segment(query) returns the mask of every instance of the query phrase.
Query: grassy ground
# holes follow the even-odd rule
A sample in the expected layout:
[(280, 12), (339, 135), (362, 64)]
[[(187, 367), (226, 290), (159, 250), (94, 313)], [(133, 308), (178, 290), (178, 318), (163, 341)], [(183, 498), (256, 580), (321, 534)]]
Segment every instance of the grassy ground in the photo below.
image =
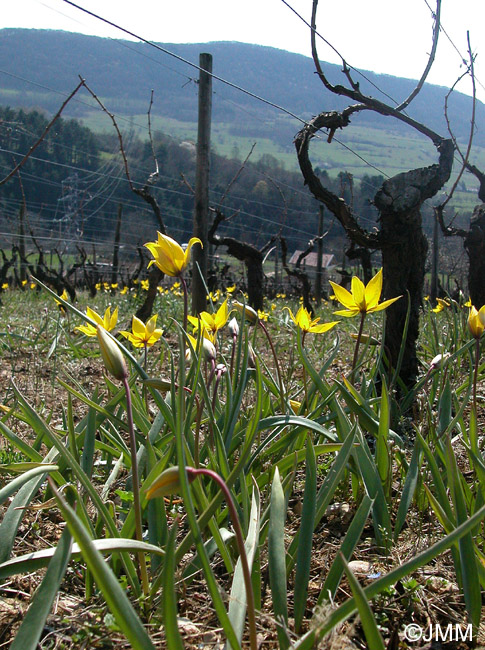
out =
[[(186, 427), (187, 454), (194, 454), (194, 431), (200, 434), (200, 462), (227, 477), (246, 451), (243, 442), (255, 425), (250, 458), (232, 488), (245, 533), (249, 538), (252, 480), (256, 481), (261, 505), (253, 576), (256, 598), (258, 647), (266, 648), (296, 647), (306, 632), (317, 631), (349, 601), (355, 587), (350, 576), (338, 580), (332, 600), (323, 599), (322, 589), (340, 550), (347, 554), (353, 576), (367, 589), (426, 551), (482, 507), (481, 436), (476, 461), (470, 454), (471, 357), (467, 347), (466, 310), (455, 304), (436, 314), (426, 305), (419, 351), (423, 377), (409, 411), (403, 412), (390, 391), (388, 407), (377, 390), (379, 349), (364, 345), (354, 394), (342, 379), (349, 375), (359, 322), (348, 318), (326, 334), (307, 334), (304, 340), (305, 364), (287, 305), (296, 313), (299, 301), (282, 296), (266, 303), (265, 323), (276, 349), (286, 395), (294, 401), (289, 416), (302, 418), (289, 427), (283, 420), (275, 361), (262, 330), (247, 330), (261, 368), (240, 373), (231, 393), (221, 382), (218, 392), (207, 376), (199, 388), (203, 419), (197, 420), (196, 405), (185, 395), (186, 419), (168, 402), (175, 421)], [(26, 402), (82, 462), (92, 416), (97, 418), (91, 481), (111, 509), (114, 525), (123, 530), (132, 505), (129, 456), (122, 453), (128, 443), (124, 401), (118, 385), (105, 377), (96, 339), (85, 338), (74, 328), (83, 321), (73, 311), (63, 314), (47, 292), (9, 290), (2, 294), (3, 325), (0, 329), (0, 402), (3, 406), (0, 487), (8, 485), (28, 456), (6, 434), (7, 430), (45, 457), (53, 443), (33, 426)], [(467, 622), (471, 595), (482, 587), (483, 524), (479, 522), (467, 540), (449, 548), (378, 589), (371, 601), (373, 627), (389, 649), (429, 647), (423, 640), (412, 642), (406, 639), (406, 625), (415, 624), (425, 631)], [(179, 632), (186, 648), (217, 648), (225, 639), (225, 628), (207, 588), (208, 575), (196, 570), (195, 579), (186, 577), (195, 549), (192, 543), (178, 558), (171, 581), (163, 580), (145, 608), (114, 555), (108, 564), (157, 648), (176, 647), (163, 605), (172, 588), (176, 594)], [(40, 648), (91, 648), (134, 647), (98, 582), (95, 589), (84, 556), (69, 563), (41, 633)], [(8, 556), (16, 556), (56, 545), (67, 524), (45, 483), (26, 506)], [(0, 647), (10, 647), (46, 569), (25, 571), (5, 578), (0, 586)], [(169, 380), (171, 360), (178, 365), (178, 322), (183, 318), (180, 286), (161, 293), (155, 308), (164, 336), (148, 355), (148, 375)], [(319, 648), (379, 648), (378, 639), (371, 643), (364, 605), (358, 618), (343, 619), (318, 643)], [(191, 529), (189, 505), (177, 496), (158, 501), (159, 544), (165, 549), (176, 519), (179, 527), (175, 542), (179, 550)], [(100, 291), (93, 302), (81, 293), (75, 306), (83, 313), (88, 304), (102, 315), (108, 306), (119, 306), (118, 328), (129, 327), (129, 320), (144, 296), (142, 287), (124, 293)], [(232, 543), (219, 541), (209, 564), (225, 604), (231, 601), (234, 563), (239, 554)], [(132, 386), (138, 444), (154, 429), (159, 407), (153, 395), (146, 402), (139, 378)], [(59, 472), (76, 490), (94, 529), (92, 535), (103, 537), (107, 534), (95, 502), (87, 498), (73, 469), (58, 459)], [(177, 464), (173, 433), (167, 423), (153, 440), (153, 462)], [(370, 449), (367, 460), (356, 450), (330, 488), (342, 440), (357, 433), (360, 447)], [(200, 515), (217, 491), (208, 483), (194, 483), (193, 506)], [(285, 562), (297, 561), (282, 582), (277, 580), (274, 545), (282, 544)], [(380, 505), (356, 524), (379, 475), (383, 491), (373, 495)], [(383, 313), (367, 318), (366, 334), (381, 338)], [(483, 364), (478, 370), (478, 432), (483, 428)], [(218, 346), (219, 361), (230, 367), (231, 344), (225, 333)], [(426, 377), (432, 357), (447, 351), (452, 360)], [(221, 506), (213, 519), (220, 530), (233, 528)], [(283, 498), (278, 516), (274, 467), (278, 466)], [(332, 302), (317, 309), (323, 323), (334, 319)], [(233, 442), (219, 447), (213, 427), (223, 435), (232, 430)], [(296, 553), (300, 544), (310, 561), (306, 573)], [(304, 602), (301, 625), (295, 624), (297, 602)], [(312, 501), (317, 511), (314, 529), (307, 512)], [(282, 593), (289, 607), (286, 616), (278, 610)], [(151, 581), (158, 576), (153, 555), (149, 564)], [(333, 436), (338, 443), (333, 452), (324, 451)], [(479, 646), (485, 641), (482, 628), (474, 634)], [(202, 531), (205, 540), (214, 536), (214, 527)], [(235, 400), (238, 385), (244, 385), (239, 405)], [(189, 371), (184, 385), (196, 390)], [(480, 614), (480, 602), (474, 601), (475, 623)], [(153, 520), (145, 520), (146, 529), (151, 536)], [(6, 541), (0, 526), (0, 553)], [(411, 496), (402, 520), (406, 493)], [(244, 343), (239, 350), (239, 364), (244, 358)], [(418, 434), (425, 440), (421, 449), (416, 442)], [(228, 425), (230, 412), (235, 416), (233, 428)], [(328, 486), (327, 496), (320, 494), (321, 486)], [(211, 409), (203, 396), (209, 390)], [(243, 645), (249, 647), (246, 626)], [(458, 643), (440, 647), (469, 647)], [(465, 578), (457, 579), (457, 566)], [(174, 381), (181, 382), (180, 368)], [(376, 520), (389, 530), (378, 529)], [(12, 497), (4, 502), (4, 514)], [(419, 468), (413, 483), (411, 473)]]

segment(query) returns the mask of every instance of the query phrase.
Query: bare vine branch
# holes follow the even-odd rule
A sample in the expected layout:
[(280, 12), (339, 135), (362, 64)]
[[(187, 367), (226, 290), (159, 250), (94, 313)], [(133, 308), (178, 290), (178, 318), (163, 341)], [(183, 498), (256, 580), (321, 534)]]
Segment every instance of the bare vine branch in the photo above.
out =
[(422, 88), (434, 62), (437, 48), (440, 28), (441, 0), (437, 0), (437, 6), (436, 11), (434, 14), (435, 21), (433, 29), (433, 36), (431, 52), (430, 53), (427, 64), (423, 73), (415, 88), (405, 100), (395, 108), (397, 111), (401, 111), (405, 109), (417, 95)]
[(257, 143), (253, 143), (251, 147), (249, 152), (241, 165), (236, 173), (227, 186), (224, 192), (219, 205), (222, 206), (231, 188), (237, 180), (243, 171), (256, 146)]
[(77, 86), (70, 94), (63, 103), (53, 118), (46, 126), (40, 138), (32, 145), (27, 153), (17, 165), (8, 173), (6, 177), (0, 180), (0, 186), (4, 185), (8, 180), (18, 172), (35, 150), (43, 141), (54, 124), (61, 115), (64, 109), (71, 100), (74, 97), (81, 87), (85, 85), (82, 78), (80, 82)]
[(470, 74), (472, 81), (472, 111), (470, 131), (466, 153), (463, 155), (458, 145), (456, 138), (452, 132), (448, 112), (448, 100), (459, 80), (465, 75), (462, 75), (455, 83), (447, 94), (445, 100), (445, 115), (449, 133), (453, 141), (455, 149), (462, 159), (462, 165), (453, 185), (446, 198), (440, 206), (442, 214), (445, 207), (451, 199), (460, 181), (465, 169), (469, 168), (469, 158), (471, 151), (475, 129), (476, 107), (476, 88), (474, 70), (474, 58), (471, 49), (469, 32), (467, 32), (468, 53), (470, 62), (465, 74)]
[[(443, 138), (438, 134), (428, 127), (405, 114), (401, 109), (392, 107), (373, 97), (367, 96), (361, 92), (359, 84), (355, 83), (351, 78), (348, 66), (343, 58), (343, 71), (352, 87), (348, 88), (340, 84), (334, 85), (328, 80), (321, 66), (318, 55), (316, 43), (316, 17), (318, 0), (313, 0), (311, 24), (311, 40), (312, 56), (318, 76), (326, 88), (334, 94), (345, 96), (360, 103), (348, 107), (348, 108), (341, 112), (350, 124), (349, 118), (351, 114), (365, 110), (372, 110), (384, 116), (392, 116), (410, 126), (422, 134), (430, 138), (436, 147), (440, 144)], [(413, 99), (419, 91), (421, 87), (418, 82), (417, 90), (412, 97)], [(329, 141), (331, 141), (334, 132), (330, 128)], [(423, 83), (429, 71), (429, 69), (423, 76)], [(437, 0), (439, 5), (441, 0)], [(435, 41), (438, 35), (436, 33)]]
[(147, 181), (147, 185), (151, 185), (158, 179), (159, 175), (159, 167), (157, 158), (155, 152), (152, 134), (151, 123), (151, 110), (153, 105), (154, 91), (152, 88), (151, 93), (149, 108), (147, 114), (148, 128), (149, 138), (151, 149), (153, 159), (155, 167), (155, 171), (150, 174)]
[[(150, 189), (158, 173), (158, 164), (155, 157), (156, 171), (150, 174), (145, 184), (142, 188), (137, 188), (134, 184), (131, 178), (128, 162), (124, 146), (123, 138), (115, 117), (106, 107), (100, 99), (88, 85), (83, 82), (84, 86), (101, 108), (109, 117), (117, 134), (126, 176), (131, 190), (151, 206), (158, 222), (158, 227), (162, 234), (167, 234), (162, 214), (161, 209), (155, 197), (151, 194)], [(148, 112), (150, 116), (153, 94), (152, 96)], [(151, 130), (150, 132), (150, 138), (153, 153), (153, 144), (151, 138)]]

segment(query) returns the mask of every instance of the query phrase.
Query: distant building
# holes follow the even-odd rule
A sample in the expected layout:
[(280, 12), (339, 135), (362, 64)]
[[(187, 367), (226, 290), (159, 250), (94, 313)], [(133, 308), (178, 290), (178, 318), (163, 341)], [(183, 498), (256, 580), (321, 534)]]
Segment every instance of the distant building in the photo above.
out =
[[(316, 273), (317, 267), (317, 252), (311, 252), (301, 262), (300, 268), (311, 273)], [(322, 270), (327, 271), (336, 264), (335, 257), (333, 254), (322, 254)], [(289, 264), (296, 265), (298, 259), (303, 251), (299, 250), (295, 250), (289, 261)]]

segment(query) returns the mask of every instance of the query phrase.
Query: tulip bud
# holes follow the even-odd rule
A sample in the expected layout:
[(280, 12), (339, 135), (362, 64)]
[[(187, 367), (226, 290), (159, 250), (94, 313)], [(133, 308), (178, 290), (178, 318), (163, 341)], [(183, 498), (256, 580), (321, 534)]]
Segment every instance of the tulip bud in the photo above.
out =
[[(165, 470), (158, 476), (147, 490), (146, 493), (146, 497), (148, 500), (159, 497), (169, 496), (177, 493), (180, 491), (179, 466), (174, 466)], [(197, 477), (188, 471), (188, 479), (190, 483)], [(193, 468), (187, 468), (187, 470), (191, 469), (193, 472)]]
[(429, 367), (428, 374), (432, 371), (441, 367), (447, 361), (451, 354), (447, 353), (443, 353), (445, 354), (439, 354), (434, 357), (431, 362)]
[(237, 337), (239, 333), (239, 325), (237, 320), (234, 316), (228, 323), (227, 327), (228, 327), (231, 336), (233, 337)]
[(217, 355), (215, 345), (214, 347), (213, 343), (204, 337), (202, 340), (202, 349), (204, 357), (207, 361), (215, 361)]
[(244, 318), (252, 324), (257, 324), (259, 320), (258, 314), (253, 308), (246, 304), (243, 304), (237, 301), (233, 301), (233, 306), (239, 313), (243, 315)]
[(107, 332), (104, 328), (98, 325), (97, 328), (97, 335), (101, 353), (105, 367), (117, 380), (124, 380), (128, 375), (127, 369), (123, 355), (117, 343)]
[[(203, 357), (206, 361), (215, 361), (217, 354), (216, 349), (213, 343), (208, 339), (204, 335), (201, 339), (201, 350)], [(189, 334), (187, 336), (190, 342), (194, 349), (197, 349), (198, 340)], [(190, 348), (187, 348), (185, 352), (185, 358), (187, 362), (191, 361), (192, 356)]]

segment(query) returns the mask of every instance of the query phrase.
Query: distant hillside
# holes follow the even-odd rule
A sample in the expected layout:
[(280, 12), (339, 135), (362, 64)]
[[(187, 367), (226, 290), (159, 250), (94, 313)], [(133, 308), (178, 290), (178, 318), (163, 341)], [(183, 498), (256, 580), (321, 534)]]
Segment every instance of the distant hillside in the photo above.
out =
[[(136, 118), (137, 122), (145, 123), (151, 88), (155, 89), (155, 102), (152, 110), (156, 127), (181, 138), (195, 138), (197, 70), (145, 44), (46, 30), (2, 29), (0, 33), (0, 104), (28, 108), (37, 107), (52, 112), (60, 105), (62, 94), (74, 88), (80, 74), (116, 114)], [(322, 111), (342, 108), (347, 102), (326, 91), (314, 72), (311, 58), (272, 48), (233, 42), (215, 42), (208, 44), (164, 44), (164, 48), (194, 63), (198, 63), (199, 52), (212, 52), (215, 74), (306, 119)], [(226, 155), (239, 149), (245, 154), (250, 139), (267, 142), (260, 151), (285, 156), (294, 162), (292, 140), (301, 123), (273, 107), (215, 80), (213, 110), (214, 147)], [(362, 156), (372, 156), (377, 148), (383, 156), (376, 161), (388, 172), (435, 161), (434, 148), (411, 129), (390, 118), (382, 118), (368, 110), (352, 118), (357, 129), (349, 129), (341, 136), (346, 144), (356, 143), (356, 149)], [(447, 89), (427, 84), (412, 104), (408, 114), (446, 136), (443, 105)], [(415, 84), (411, 80), (365, 72), (373, 87), (363, 78), (358, 79), (365, 91), (378, 97), (377, 87), (398, 101), (408, 96)], [(465, 141), (468, 134), (472, 99), (460, 93), (454, 93), (450, 102), (450, 115), (458, 140)], [(321, 163), (329, 169), (345, 168), (355, 173), (362, 164), (342, 150), (335, 159), (335, 150), (327, 147)], [(83, 118), (90, 127), (109, 129), (110, 125), (105, 119), (93, 118), (89, 97), (70, 106), (68, 115)], [(339, 66), (324, 64), (330, 80), (343, 82)], [(477, 123), (485, 124), (485, 105), (478, 103)], [(477, 130), (475, 145), (485, 146), (485, 132)], [(410, 150), (402, 138), (411, 140)], [(403, 160), (393, 159), (401, 151)]]

